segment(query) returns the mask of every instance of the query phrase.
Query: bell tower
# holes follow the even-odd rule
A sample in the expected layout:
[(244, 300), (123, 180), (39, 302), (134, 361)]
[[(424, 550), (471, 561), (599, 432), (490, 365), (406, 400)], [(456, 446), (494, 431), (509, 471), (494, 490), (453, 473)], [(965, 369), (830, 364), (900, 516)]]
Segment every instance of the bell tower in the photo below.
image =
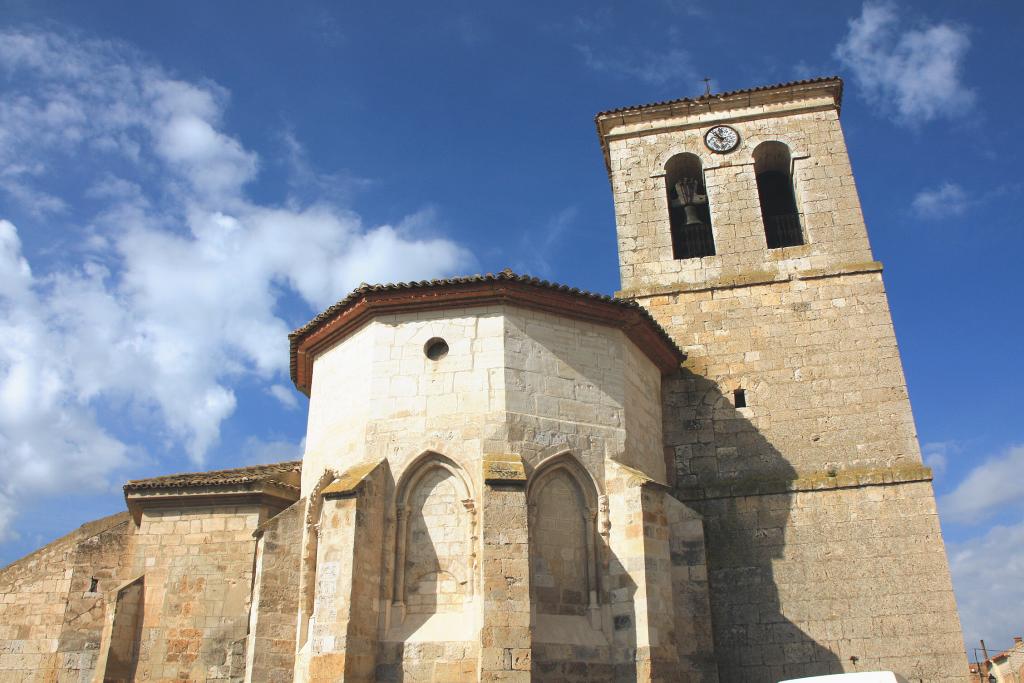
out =
[(662, 384), (665, 445), (675, 496), (704, 515), (715, 651), (721, 680), (766, 681), (842, 671), (886, 669), (929, 681), (962, 679), (966, 658), (928, 469), (923, 465), (879, 264), (872, 254), (839, 119), (843, 84), (839, 78), (824, 78), (606, 111), (595, 118), (614, 197), (622, 296), (644, 305), (689, 355), (679, 376)]

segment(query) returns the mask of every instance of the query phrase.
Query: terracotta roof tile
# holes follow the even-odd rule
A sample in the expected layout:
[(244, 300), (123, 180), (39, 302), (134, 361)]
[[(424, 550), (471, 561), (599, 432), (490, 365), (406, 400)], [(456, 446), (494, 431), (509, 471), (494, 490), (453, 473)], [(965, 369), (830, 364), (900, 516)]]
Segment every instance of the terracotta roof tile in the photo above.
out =
[(341, 300), (328, 308), (303, 326), (289, 334), (292, 381), (297, 381), (297, 349), (304, 338), (360, 300), (376, 292), (394, 292), (406, 290), (442, 289), (482, 283), (494, 283), (509, 282), (549, 291), (557, 292), (631, 311), (635, 311), (682, 360), (687, 356), (647, 310), (635, 301), (587, 291), (523, 274), (514, 273), (510, 268), (500, 272), (449, 278), (376, 285), (362, 284)]
[(282, 486), (296, 488), (286, 482), (279, 476), (301, 471), (302, 461), (288, 461), (286, 462), (212, 471), (166, 475), (152, 478), (128, 481), (123, 487), (126, 492), (147, 489), (176, 488), (190, 486), (234, 485), (268, 481), (274, 481)]
[(834, 76), (813, 78), (736, 90), (690, 98), (682, 98), (645, 104), (622, 107), (601, 112), (596, 115), (594, 119), (599, 119), (604, 116), (638, 110), (652, 107), (691, 103), (699, 103), (711, 100), (739, 95), (797, 86), (819, 84), (833, 81), (837, 82), (840, 88), (838, 97), (841, 101), (843, 83), (841, 78)]

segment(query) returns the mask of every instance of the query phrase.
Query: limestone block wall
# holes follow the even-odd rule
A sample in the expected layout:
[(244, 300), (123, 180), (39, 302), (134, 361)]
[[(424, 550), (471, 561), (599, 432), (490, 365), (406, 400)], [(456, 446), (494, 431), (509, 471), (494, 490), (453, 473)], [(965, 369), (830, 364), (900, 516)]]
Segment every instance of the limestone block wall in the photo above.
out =
[[(338, 582), (324, 573), (328, 556), (337, 562), (364, 544), (354, 537), (327, 541), (327, 493), (354, 468), (385, 462), (383, 528), (378, 538), (384, 569), (375, 676), (380, 680), (593, 680), (614, 675), (615, 659), (635, 673), (638, 636), (648, 660), (651, 645), (674, 653), (673, 614), (663, 599), (672, 593), (667, 516), (661, 515), (659, 558), (647, 567), (644, 542), (632, 548), (623, 529), (613, 541), (608, 529), (629, 519), (633, 535), (645, 533), (640, 500), (611, 505), (605, 491), (615, 476), (651, 482), (666, 480), (658, 367), (616, 329), (508, 304), (441, 311), (380, 315), (315, 359), (312, 375), (310, 434), (303, 472), (303, 493), (311, 498), (304, 533), (309, 550), (302, 561), (316, 570), (305, 582), (320, 596), (322, 581)], [(309, 644), (298, 642), (299, 658), (310, 656), (312, 677), (318, 644), (333, 636), (332, 650), (338, 658), (345, 601), (336, 601), (339, 613), (332, 627), (314, 616)], [(651, 629), (629, 601), (655, 575), (664, 583), (650, 607), (663, 611)], [(521, 478), (487, 480), (485, 471), (506, 453)], [(348, 411), (348, 391), (369, 381), (363, 406)], [(424, 350), (436, 338), (446, 341), (447, 353), (431, 359)], [(615, 631), (614, 600), (620, 600), (630, 615)], [(614, 573), (627, 575), (634, 590), (614, 592)], [(568, 470), (534, 490), (525, 484)], [(373, 572), (353, 575), (352, 591)], [(368, 380), (364, 374), (366, 348), (371, 349)], [(650, 678), (652, 668), (648, 663), (641, 674)], [(344, 439), (363, 439), (359, 444), (340, 443)]]
[(101, 652), (97, 668), (102, 668), (102, 682), (109, 683), (134, 680), (138, 662), (138, 652), (140, 643), (139, 632), (143, 615), (144, 587), (144, 577), (138, 577), (117, 590), (108, 602), (109, 629), (106, 634), (107, 647)]
[(343, 353), (335, 349), (318, 358), (315, 366), (312, 395), (309, 405), (305, 452), (303, 458), (301, 489), (305, 495), (313, 489), (326, 470), (333, 469), (339, 472), (367, 457), (365, 450), (366, 427), (374, 356), (375, 327), (371, 325), (359, 330), (346, 340)]
[(302, 531), (302, 525), (306, 508), (306, 499), (301, 499), (287, 509), (264, 523), (259, 529), (247, 649), (246, 683), (274, 683), (291, 679), (295, 664), (296, 624), (299, 608), (299, 583)]
[[(726, 288), (686, 289), (640, 299), (690, 354), (685, 373), (664, 383), (665, 443), (674, 456), (676, 493), (705, 517), (716, 654), (722, 679), (764, 680), (854, 669), (850, 656), (892, 665), (909, 678), (917, 670), (925, 680), (953, 680), (960, 676), (966, 661), (928, 473), (921, 465), (916, 433), (880, 272), (868, 269)], [(930, 508), (914, 512), (917, 531), (930, 550), (909, 563), (899, 542), (874, 535), (878, 529), (893, 533), (907, 513), (902, 492), (869, 503), (880, 484), (901, 492), (904, 482), (923, 489)], [(797, 545), (798, 490), (800, 503), (824, 515), (817, 529), (830, 528), (817, 544)], [(834, 498), (836, 487), (847, 487), (865, 497), (848, 512)], [(855, 597), (846, 572), (854, 568), (875, 591)], [(864, 539), (850, 537), (863, 511), (870, 510), (874, 527), (859, 527)], [(776, 565), (784, 558), (791, 571), (782, 590)], [(902, 619), (898, 638), (878, 615)], [(747, 407), (735, 408), (734, 390), (744, 388)], [(799, 569), (819, 563), (823, 552), (829, 560), (814, 575)], [(900, 566), (904, 574), (890, 575), (874, 568)], [(822, 611), (831, 625), (821, 629)]]
[[(511, 473), (496, 474), (492, 463), (484, 463), (483, 469), (489, 474), (482, 493), (481, 526), (482, 611), (483, 615), (479, 638), (479, 657), (478, 680), (523, 683), (539, 678), (531, 674), (534, 669), (531, 621), (528, 512), (525, 488), (525, 472), (520, 458), (510, 455)], [(439, 677), (434, 680), (475, 680), (464, 675), (447, 679)]]
[(319, 511), (314, 513), (319, 537), (316, 549), (315, 590), (308, 630), (309, 642), (300, 642), (296, 679), (314, 681), (371, 680), (375, 673), (381, 605), (382, 558), (380, 548), (384, 518), (384, 494), (388, 479), (386, 462), (352, 468), (323, 490)]
[[(922, 467), (916, 433), (879, 265), (873, 259), (839, 120), (834, 83), (718, 100), (664, 114), (603, 121), (615, 205), (623, 292), (647, 307), (689, 356), (683, 374), (664, 383), (664, 438), (675, 467), (670, 473), (677, 496), (704, 517), (716, 657), (723, 680), (765, 681), (846, 670), (884, 663), (912, 679), (949, 680), (962, 677), (966, 661), (927, 469)], [(699, 156), (708, 195), (716, 255), (674, 260), (664, 174), (666, 162), (680, 152)], [(753, 164), (758, 144), (781, 141), (790, 151), (792, 180), (805, 244), (768, 250)], [(739, 131), (737, 150), (721, 155), (708, 151), (701, 138), (711, 124), (726, 123)], [(737, 390), (743, 390), (746, 407), (737, 407)]]
[(693, 508), (682, 503), (665, 493), (664, 505), (668, 525), (672, 609), (675, 646), (677, 650), (677, 661), (675, 665), (675, 680), (708, 683), (716, 683), (719, 679), (714, 653), (714, 645), (703, 519)]
[[(504, 400), (504, 375), (502, 367), (502, 320), (499, 307), (441, 312), (428, 317), (415, 314), (380, 316), (315, 360), (302, 488), (304, 493), (310, 492), (328, 469), (339, 473), (359, 462), (387, 459), (396, 482), (409, 464), (431, 447), (459, 463), (478, 461), (492, 424), (500, 424)], [(444, 338), (450, 352), (438, 361), (429, 360), (423, 351), (427, 340)]]
[(61, 637), (58, 647), (58, 663), (61, 680), (89, 680), (99, 663), (101, 638), (111, 593), (128, 573), (134, 544), (134, 524), (122, 513), (110, 519), (116, 519), (117, 523), (82, 540), (78, 545), (72, 563), (73, 569)]
[(267, 514), (263, 506), (249, 504), (186, 508), (182, 507), (144, 509), (135, 537), (135, 551), (131, 570), (135, 576), (145, 576), (143, 615), (136, 680), (180, 680), (203, 681), (240, 679), (244, 673), (245, 657), (244, 648), (248, 625), (255, 547), (254, 531)]
[(431, 614), (439, 612), (462, 612), (467, 599), (472, 597), (472, 568), (466, 560), (471, 554), (472, 519), (462, 502), (463, 497), (453, 474), (442, 468), (433, 468), (421, 478), (409, 501), (410, 516), (407, 529), (409, 544), (405, 557), (404, 595), (400, 596), (407, 614)]
[[(396, 482), (415, 459), (431, 448), (460, 464), (468, 473), (484, 452), (522, 452), (530, 465), (555, 452), (571, 447), (599, 479), (606, 455), (664, 480), (664, 460), (660, 440), (661, 408), (656, 396), (661, 377), (656, 367), (618, 330), (506, 305), (437, 312), (381, 315), (314, 361), (309, 428), (303, 471), (303, 492), (311, 491), (327, 470), (339, 472), (361, 461), (388, 460)], [(433, 338), (444, 339), (450, 351), (442, 358), (433, 361), (424, 354), (424, 345)], [(369, 390), (353, 400), (367, 381)]]
[[(640, 299), (689, 353), (686, 375), (666, 382), (666, 444), (675, 450), (677, 485), (682, 489), (769, 475), (784, 480), (799, 474), (850, 469), (920, 464), (919, 446), (880, 271), (873, 271), (740, 287), (679, 292)], [(747, 408), (734, 408), (734, 390), (744, 389)]]
[(711, 598), (719, 670), (722, 680), (766, 681), (854, 669), (850, 657), (857, 656), (856, 670), (897, 670), (909, 680), (963, 681), (966, 659), (930, 484), (923, 481), (896, 485), (828, 489), (787, 494), (716, 499), (700, 502), (707, 528)]
[(657, 399), (661, 378), (658, 369), (621, 332), (585, 322), (570, 321), (545, 313), (517, 309), (509, 310), (505, 318), (505, 353), (508, 418), (506, 450), (521, 454), (528, 465), (535, 466), (547, 457), (569, 448), (598, 482), (603, 480), (608, 459), (627, 464), (658, 480), (665, 480), (665, 466), (661, 442), (661, 405)]
[(104, 621), (104, 594), (117, 586), (129, 555), (133, 527), (126, 512), (92, 522), (0, 570), (0, 680), (37, 681), (89, 681), (93, 675)]
[[(663, 130), (645, 130), (609, 141), (609, 160), (618, 234), (622, 290), (631, 290), (710, 282), (752, 272), (780, 274), (872, 260), (870, 249), (837, 111), (832, 107), (815, 111), (811, 108), (831, 105), (831, 98), (800, 103), (802, 114), (789, 105), (759, 108), (755, 113), (740, 111), (716, 111), (712, 114), (664, 121)], [(716, 252), (714, 256), (682, 260), (673, 259), (664, 171), (669, 158), (682, 152), (698, 155), (703, 165)], [(767, 251), (754, 172), (753, 153), (759, 143), (776, 140), (788, 145), (793, 161), (794, 187), (806, 244)], [(703, 143), (703, 135), (710, 121), (728, 120), (731, 115), (744, 118), (728, 122), (739, 132), (741, 141), (738, 149), (724, 156), (710, 152)]]

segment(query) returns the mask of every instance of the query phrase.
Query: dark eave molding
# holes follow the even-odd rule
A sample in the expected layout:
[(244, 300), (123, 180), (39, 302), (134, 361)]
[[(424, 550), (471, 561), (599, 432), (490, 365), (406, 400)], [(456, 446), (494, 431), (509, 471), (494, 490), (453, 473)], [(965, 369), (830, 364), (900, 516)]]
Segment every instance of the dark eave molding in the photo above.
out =
[(585, 296), (570, 291), (547, 286), (541, 286), (519, 279), (494, 278), (408, 288), (367, 290), (329, 317), (292, 334), (291, 357), (292, 379), (298, 389), (308, 396), (311, 390), (313, 362), (317, 356), (335, 345), (377, 316), (412, 312), (502, 305), (538, 311), (619, 329), (665, 374), (676, 371), (686, 357), (643, 308), (635, 304), (604, 297)]
[(140, 524), (143, 511), (149, 509), (185, 508), (245, 505), (267, 506), (275, 513), (289, 506), (299, 498), (299, 491), (297, 487), (268, 481), (221, 485), (203, 485), (125, 490), (125, 499), (128, 509), (137, 525)]

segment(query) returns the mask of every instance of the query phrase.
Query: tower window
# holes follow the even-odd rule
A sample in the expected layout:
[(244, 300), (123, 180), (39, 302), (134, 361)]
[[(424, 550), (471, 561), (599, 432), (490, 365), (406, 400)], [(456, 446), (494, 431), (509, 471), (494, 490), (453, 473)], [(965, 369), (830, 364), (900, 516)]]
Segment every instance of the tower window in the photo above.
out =
[(666, 164), (666, 187), (669, 209), (673, 258), (678, 259), (686, 259), (714, 255), (715, 250), (707, 192), (704, 181), (702, 165), (700, 160), (695, 154), (686, 153), (673, 156)]
[(754, 151), (754, 167), (767, 245), (769, 249), (800, 245), (804, 242), (793, 186), (791, 171), (791, 156), (789, 148), (784, 143), (772, 141), (760, 144)]
[(745, 394), (745, 390), (741, 388), (734, 390), (734, 406), (737, 408), (743, 408), (747, 407), (747, 404)]
[(90, 579), (90, 584), (88, 592), (93, 593), (97, 592), (98, 588), (98, 579), (94, 577)]

